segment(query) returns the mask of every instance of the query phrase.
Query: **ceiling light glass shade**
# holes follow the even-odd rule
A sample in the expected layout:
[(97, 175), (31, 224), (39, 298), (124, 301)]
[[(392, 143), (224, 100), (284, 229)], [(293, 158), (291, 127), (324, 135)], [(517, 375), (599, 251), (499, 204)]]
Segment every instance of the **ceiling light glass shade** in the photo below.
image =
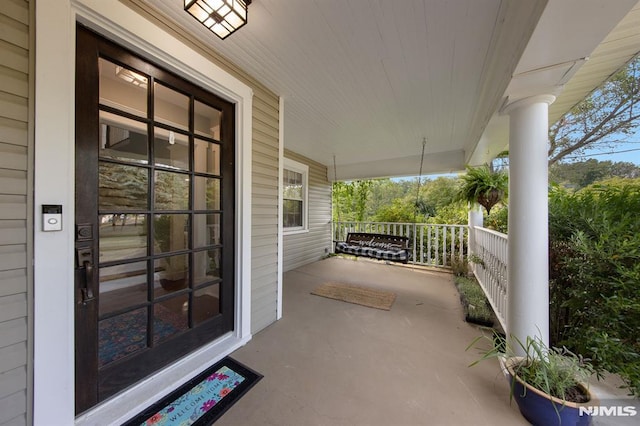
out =
[(219, 37), (224, 39), (241, 27), (245, 25), (248, 17), (247, 10), (248, 5), (251, 4), (251, 0), (184, 0), (184, 10), (190, 14)]
[(122, 67), (120, 66), (116, 66), (115, 73), (118, 77), (134, 85), (139, 87), (146, 88), (148, 81), (146, 77), (138, 73)]

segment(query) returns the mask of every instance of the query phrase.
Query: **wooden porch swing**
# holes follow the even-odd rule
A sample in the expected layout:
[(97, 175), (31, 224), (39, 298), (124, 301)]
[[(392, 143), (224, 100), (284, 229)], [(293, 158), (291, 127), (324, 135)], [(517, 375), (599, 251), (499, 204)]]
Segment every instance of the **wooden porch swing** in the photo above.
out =
[[(349, 232), (345, 241), (334, 241), (335, 245), (334, 252), (370, 258), (379, 260), (399, 262), (406, 264), (409, 261), (410, 255), (409, 237), (396, 235), (360, 232)], [(414, 214), (414, 223), (417, 216), (417, 206), (419, 199), (425, 147), (427, 138), (423, 138), (418, 185), (417, 186), (415, 207)], [(337, 182), (337, 175), (335, 154), (333, 158), (334, 166), (334, 178)], [(338, 211), (339, 221), (340, 223), (340, 211)]]
[(345, 242), (335, 241), (335, 253), (340, 253), (371, 258), (380, 260), (400, 262), (406, 264), (409, 259), (409, 238), (404, 236), (355, 232), (348, 232)]

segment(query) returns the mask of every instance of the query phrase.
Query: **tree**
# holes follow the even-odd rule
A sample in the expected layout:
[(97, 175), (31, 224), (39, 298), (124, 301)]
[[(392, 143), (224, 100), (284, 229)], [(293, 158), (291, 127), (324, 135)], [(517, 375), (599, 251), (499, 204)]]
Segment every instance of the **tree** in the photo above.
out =
[(370, 195), (367, 206), (367, 216), (372, 219), (382, 207), (383, 208), (392, 204), (394, 200), (403, 198), (409, 194), (412, 188), (415, 188), (415, 183), (411, 180), (393, 180), (387, 178), (381, 179), (373, 180), (370, 189)]
[(381, 207), (376, 213), (374, 217), (374, 221), (379, 222), (413, 223), (414, 222), (424, 222), (424, 216), (417, 214), (414, 205), (405, 199), (396, 199), (389, 205)]
[(355, 205), (356, 221), (364, 221), (367, 201), (370, 193), (371, 184), (371, 180), (360, 180), (354, 182), (354, 197)]
[(611, 165), (610, 174), (611, 177), (616, 177), (634, 179), (640, 177), (640, 167), (635, 164), (628, 162), (615, 162)]
[(425, 182), (421, 191), (419, 202), (420, 202), (429, 207), (428, 211), (432, 211), (432, 216), (440, 209), (454, 202), (461, 181), (457, 178), (439, 177), (433, 180), (428, 180)]
[(640, 97), (640, 57), (636, 57), (624, 68), (617, 73), (596, 90), (588, 97), (573, 108), (549, 129), (549, 165), (555, 164), (570, 154), (577, 155), (583, 154), (587, 148), (591, 148), (596, 145), (604, 145), (613, 146), (620, 143), (637, 128), (640, 115), (640, 106), (636, 105)]
[(346, 221), (364, 221), (366, 216), (367, 203), (371, 190), (374, 181), (368, 180), (359, 180), (348, 182), (334, 182), (332, 191), (333, 211), (333, 221), (341, 220)]
[(583, 188), (593, 183), (601, 181), (612, 177), (631, 178), (640, 177), (640, 167), (632, 163), (626, 162), (599, 161), (595, 159), (590, 159), (585, 161), (569, 163), (556, 163), (549, 168), (549, 177), (551, 181), (570, 187), (577, 189)]
[(466, 224), (468, 219), (468, 209), (466, 204), (459, 200), (442, 207), (437, 212), (433, 217), (428, 218), (427, 222), (435, 224)]
[(439, 177), (435, 179), (406, 179), (400, 180), (380, 179), (361, 181), (337, 182), (333, 183), (333, 221), (353, 221), (412, 222), (419, 222), (438, 215), (439, 211), (453, 203), (459, 186), (459, 178)]
[(349, 221), (354, 219), (352, 212), (353, 196), (353, 188), (351, 184), (346, 182), (337, 181), (332, 184), (332, 202), (333, 206), (332, 213), (333, 222), (342, 221)]

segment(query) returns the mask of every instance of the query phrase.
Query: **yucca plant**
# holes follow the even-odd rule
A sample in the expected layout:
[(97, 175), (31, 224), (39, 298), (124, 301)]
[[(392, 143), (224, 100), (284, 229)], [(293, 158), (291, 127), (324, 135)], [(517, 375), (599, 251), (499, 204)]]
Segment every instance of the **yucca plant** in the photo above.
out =
[(483, 206), (490, 215), (491, 208), (501, 201), (506, 198), (508, 191), (508, 177), (507, 173), (501, 170), (497, 171), (493, 170), (487, 164), (477, 167), (466, 167), (467, 173), (461, 176), (462, 185), (458, 192), (458, 199), (472, 203), (477, 203)]
[[(525, 343), (517, 339), (512, 339), (517, 347), (517, 351), (502, 335), (495, 333), (491, 337), (484, 335), (474, 340), (467, 349), (473, 348), (480, 339), (488, 339), (491, 343), (491, 348), (483, 351), (481, 358), (470, 365), (472, 366), (483, 360), (499, 357), (503, 362), (511, 385), (510, 397), (516, 401), (523, 416), (534, 425), (578, 425), (589, 424), (589, 420), (580, 412), (579, 405), (590, 401), (590, 393), (584, 384), (595, 371), (589, 361), (565, 348), (550, 348), (538, 337), (527, 337)], [(523, 356), (516, 356), (516, 353), (523, 353)]]
[[(483, 360), (498, 357), (515, 358), (510, 365), (515, 375), (531, 386), (561, 400), (576, 402), (583, 402), (584, 395), (580, 395), (580, 385), (585, 382), (595, 372), (589, 361), (565, 348), (550, 348), (538, 337), (527, 337), (525, 343), (514, 338), (515, 343), (524, 355), (520, 357), (513, 356), (516, 352), (503, 335), (495, 333), (490, 338), (492, 345), (491, 349), (484, 351), (480, 359), (471, 364), (472, 366)], [(489, 336), (481, 336), (472, 342), (467, 349), (474, 347), (478, 341)]]

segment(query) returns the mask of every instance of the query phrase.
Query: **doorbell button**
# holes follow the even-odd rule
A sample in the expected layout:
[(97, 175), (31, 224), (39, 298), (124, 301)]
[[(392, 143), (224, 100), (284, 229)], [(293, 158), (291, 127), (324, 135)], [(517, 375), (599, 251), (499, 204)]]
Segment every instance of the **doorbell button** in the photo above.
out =
[(47, 232), (54, 231), (62, 231), (62, 205), (42, 205), (42, 230)]

